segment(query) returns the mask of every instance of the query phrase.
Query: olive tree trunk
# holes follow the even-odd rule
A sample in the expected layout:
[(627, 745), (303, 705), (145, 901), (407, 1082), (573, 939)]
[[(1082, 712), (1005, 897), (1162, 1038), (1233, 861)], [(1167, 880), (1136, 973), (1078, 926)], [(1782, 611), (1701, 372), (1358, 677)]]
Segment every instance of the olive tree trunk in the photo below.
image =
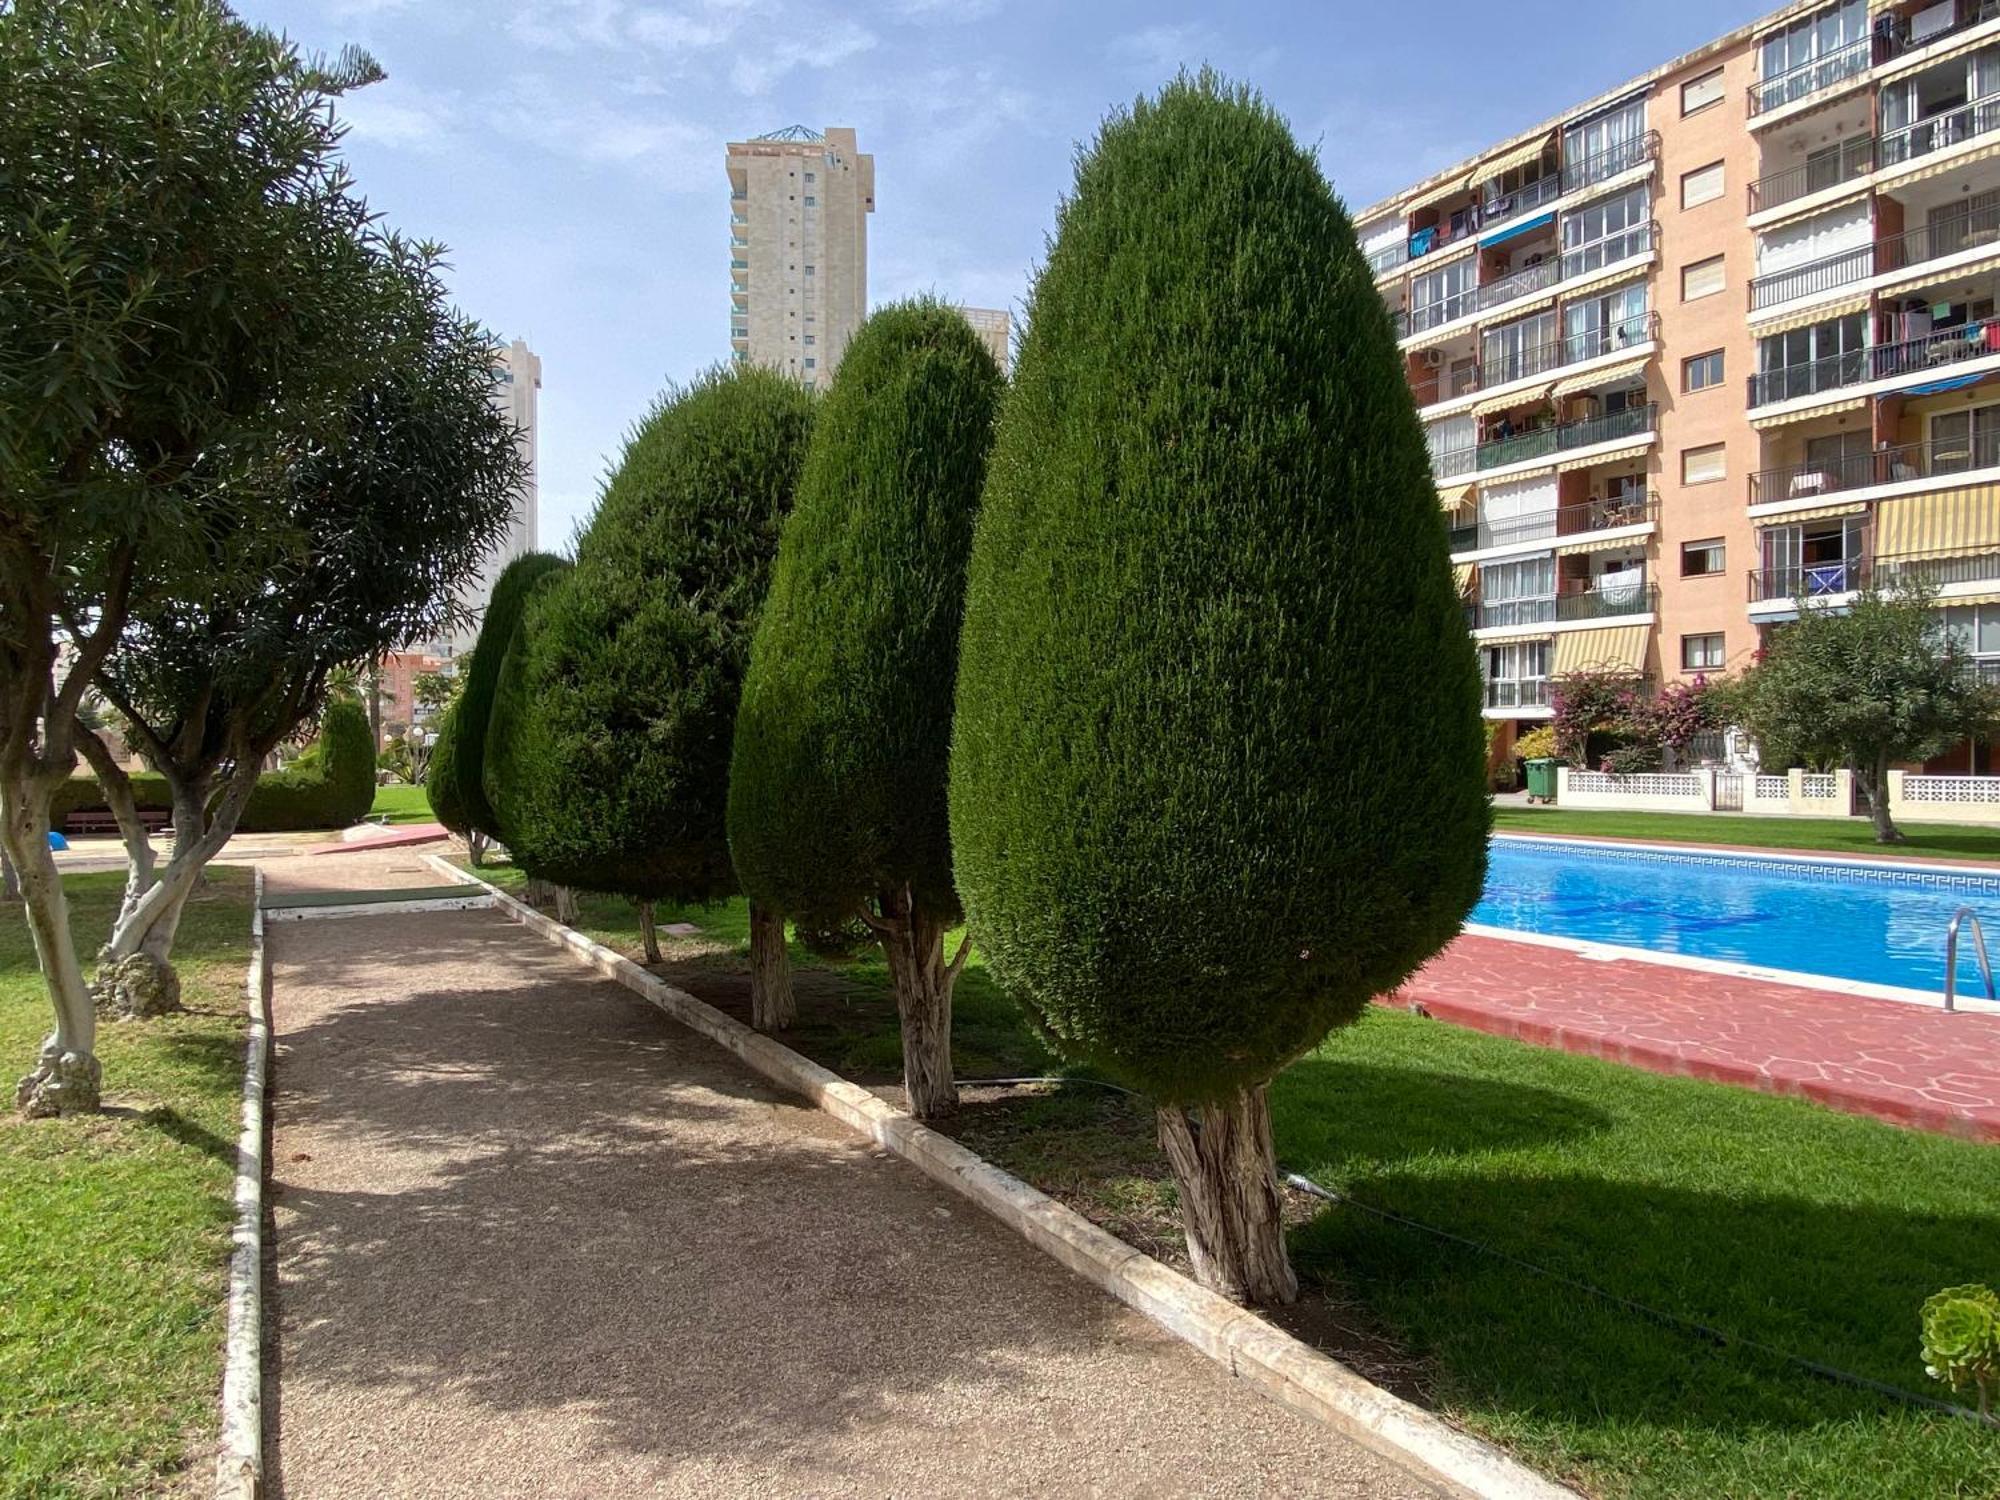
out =
[(60, 876), (48, 841), (52, 787), (33, 776), (9, 776), (0, 787), (0, 844), (17, 873), (30, 931), (54, 1011), (55, 1027), (41, 1045), (35, 1068), (18, 1082), (15, 1098), (18, 1109), (31, 1118), (96, 1111), (100, 1103), (101, 1067), (94, 1051), (97, 1015), (74, 948)]
[(1875, 756), (1871, 764), (1864, 766), (1856, 764), (1854, 772), (1870, 811), (1876, 843), (1887, 844), (1906, 842), (1905, 837), (1892, 819), (1888, 802), (1888, 756), (1883, 753)]
[(887, 960), (898, 1010), (906, 1093), (911, 1114), (920, 1121), (954, 1117), (959, 1105), (951, 1052), (952, 1001), (955, 981), (970, 950), (970, 938), (962, 939), (959, 953), (948, 965), (944, 957), (945, 924), (915, 901), (907, 886), (880, 893), (881, 919), (873, 922)]
[(663, 961), (658, 942), (654, 903), (648, 899), (637, 903), (644, 958), (647, 964), (658, 964)]
[(796, 1022), (796, 1005), (786, 944), (785, 920), (782, 915), (754, 902), (750, 906), (751, 986), (752, 1025), (762, 1032), (784, 1031)]
[(1164, 1104), (1157, 1111), (1160, 1144), (1168, 1158), (1177, 1183), (1188, 1250), (1196, 1277), (1204, 1286), (1238, 1303), (1289, 1304), (1297, 1299), (1297, 1285), (1284, 1242), (1280, 1196), (1266, 1087), (1239, 1091), (1223, 1102), (1190, 1109)]

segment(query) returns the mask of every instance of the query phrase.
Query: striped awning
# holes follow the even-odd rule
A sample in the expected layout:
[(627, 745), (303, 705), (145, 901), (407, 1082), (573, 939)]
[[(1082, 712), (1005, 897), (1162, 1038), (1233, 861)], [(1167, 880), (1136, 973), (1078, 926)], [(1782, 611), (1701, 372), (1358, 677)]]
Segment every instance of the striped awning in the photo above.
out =
[(1480, 634), (1477, 644), (1482, 647), (1534, 641), (1547, 641), (1550, 637), (1551, 633), (1547, 626), (1542, 627), (1501, 631), (1491, 634)]
[(1455, 481), (1439, 485), (1439, 495), (1441, 504), (1445, 510), (1457, 510), (1472, 502), (1477, 487), (1473, 481)]
[(1606, 452), (1594, 452), (1563, 460), (1556, 465), (1559, 473), (1611, 464), (1643, 456), (1649, 452), (1653, 445), (1652, 436)]
[(1752, 415), (1750, 422), (1754, 429), (1761, 430), (1829, 415), (1866, 408), (1870, 399), (1866, 396), (1857, 396), (1763, 416)]
[(1905, 172), (1894, 165), (1878, 172), (1878, 179), (1893, 175), (1896, 188), (1956, 171), (1963, 167), (2000, 155), (2000, 137), (1988, 137), (1982, 140), (1974, 138), (1979, 143), (1962, 152), (1938, 151), (1917, 159), (1921, 164)]
[(1871, 294), (1860, 292), (1767, 319), (1754, 310), (1749, 317), (1752, 333), (1761, 336), (1773, 334), (1826, 321), (1868, 309)]
[(1562, 297), (1572, 299), (1615, 286), (1627, 281), (1646, 276), (1650, 271), (1654, 256), (1649, 253), (1644, 259), (1621, 264), (1619, 268), (1607, 272), (1593, 279), (1575, 283), (1565, 282), (1561, 288)]
[(1899, 287), (1942, 278), (1948, 276), (1952, 278), (1971, 277), (2000, 267), (2000, 241), (1987, 247), (1987, 252), (1970, 260), (1954, 264), (1947, 268), (1940, 268), (1936, 261), (1921, 263), (1905, 270), (1892, 279), (1885, 278), (1878, 284), (1878, 290), (1887, 293)]
[(2000, 548), (2000, 486), (1974, 486), (1961, 489), (1881, 501), (1877, 521), (1876, 556), (1883, 557), (1935, 553), (1972, 552)]
[(1594, 533), (1586, 532), (1567, 537), (1558, 537), (1555, 544), (1556, 552), (1569, 555), (1581, 555), (1613, 550), (1645, 547), (1644, 538), (1614, 536), (1607, 538)]
[(1623, 670), (1638, 674), (1645, 673), (1651, 627), (1641, 624), (1561, 633), (1555, 637), (1551, 672), (1558, 675), (1591, 668)]
[(1991, 43), (1990, 35), (1975, 31), (1972, 35), (1968, 36), (1961, 32), (1957, 40), (1947, 45), (1932, 43), (1938, 49), (1934, 52), (1927, 51), (1920, 68), (1926, 69), (1941, 63), (1980, 50)]
[(1962, 595), (1954, 595), (1939, 602), (1946, 605), (1983, 605), (2000, 604), (2000, 591)]
[(1864, 513), (1867, 509), (1866, 502), (1833, 503), (1771, 516), (1759, 517), (1760, 522), (1776, 525), (1798, 522), (1840, 518)]
[(1470, 584), (1474, 570), (1474, 565), (1470, 563), (1461, 563), (1453, 565), (1453, 574), (1456, 586), (1462, 596)]
[(1478, 163), (1464, 181), (1463, 186), (1469, 188), (1541, 159), (1548, 151), (1553, 140), (1553, 132), (1546, 132), (1538, 137), (1496, 154)]
[(1475, 403), (1470, 409), (1472, 416), (1483, 417), (1524, 406), (1538, 404), (1551, 398), (1553, 386), (1538, 388), (1530, 387), (1518, 389), (1511, 393), (1485, 397)]
[(1650, 356), (1643, 356), (1611, 366), (1572, 376), (1557, 382), (1550, 392), (1552, 398), (1558, 399), (1570, 395), (1643, 375), (1650, 361)]

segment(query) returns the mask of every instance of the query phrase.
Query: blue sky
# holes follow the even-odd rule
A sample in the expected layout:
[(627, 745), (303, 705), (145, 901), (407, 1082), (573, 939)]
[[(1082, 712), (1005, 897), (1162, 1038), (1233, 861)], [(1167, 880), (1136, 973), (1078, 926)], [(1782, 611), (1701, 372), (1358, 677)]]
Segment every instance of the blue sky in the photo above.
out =
[(458, 302), (503, 337), (525, 336), (543, 358), (541, 532), (544, 546), (565, 547), (630, 425), (667, 384), (727, 355), (726, 142), (794, 123), (853, 126), (877, 163), (877, 211), (871, 223), (871, 301), (929, 290), (970, 305), (1016, 306), (1040, 255), (1074, 155), (1107, 109), (1204, 60), (1263, 90), (1319, 154), (1334, 186), (1354, 208), (1751, 19), (1777, 0), (1683, 0), (1580, 8), (1553, 0), (1271, 3), (1180, 5), (1164, 0), (238, 0), (239, 12), (319, 50), (354, 41), (372, 50), (390, 77), (347, 102), (347, 152), (364, 193), (396, 227), (449, 245)]

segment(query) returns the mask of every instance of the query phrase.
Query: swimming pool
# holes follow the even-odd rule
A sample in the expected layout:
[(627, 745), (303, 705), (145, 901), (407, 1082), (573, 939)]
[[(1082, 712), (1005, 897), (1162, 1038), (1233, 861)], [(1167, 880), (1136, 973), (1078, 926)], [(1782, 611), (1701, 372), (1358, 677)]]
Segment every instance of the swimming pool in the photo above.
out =
[[(1958, 906), (1976, 910), (2000, 963), (2000, 876), (1946, 869), (1872, 868), (1827, 861), (1775, 859), (1503, 836), (1495, 836), (1484, 894), (1469, 921), (1479, 925), (1937, 993), (1942, 993), (1946, 927)], [(1961, 936), (1958, 989), (1961, 996), (1983, 995), (1969, 932)]]

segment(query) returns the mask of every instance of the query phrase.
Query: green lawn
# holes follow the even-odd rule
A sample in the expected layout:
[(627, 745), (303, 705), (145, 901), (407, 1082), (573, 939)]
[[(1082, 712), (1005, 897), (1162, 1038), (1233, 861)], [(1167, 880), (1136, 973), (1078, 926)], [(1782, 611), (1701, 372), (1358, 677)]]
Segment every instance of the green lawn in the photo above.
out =
[(422, 785), (392, 784), (378, 788), (370, 812), (371, 817), (384, 817), (389, 824), (426, 823), (437, 821)]
[[(211, 870), (213, 885), (192, 900), (180, 928), (177, 956), (188, 1014), (158, 1021), (109, 1025), (99, 1034), (108, 1112), (90, 1119), (30, 1122), (0, 1115), (0, 1495), (71, 1497), (164, 1493), (213, 1438), (216, 1425), (243, 1028), (242, 986), (248, 939), (249, 879), (241, 870)], [(0, 1049), (13, 1075), (28, 1064), (48, 1027), (48, 1009), (18, 906), (0, 909)], [(80, 951), (92, 952), (111, 922), (123, 875), (85, 874), (66, 878)]]
[[(1272, 1090), (1279, 1152), (1287, 1165), (1356, 1198), (1654, 1308), (1920, 1394), (1940, 1395), (1917, 1360), (1917, 1306), (1929, 1292), (1956, 1281), (2000, 1281), (2000, 1153), (1759, 1093), (1655, 1075), (1472, 1033), (1399, 1012), (1377, 1011), (1289, 1070)], [(1451, 1416), (1591, 1494), (1622, 1497), (1989, 1497), (2000, 1493), (2000, 1434), (1824, 1380), (1768, 1355), (1715, 1343), (1600, 1301), (1511, 1263), (1350, 1208), (1329, 1208), (1293, 1232), (1301, 1275), (1333, 1305), (1319, 1321), (1387, 1337), (1420, 1359), (1424, 1385)], [(1079, 1088), (970, 1111), (955, 1131), (981, 1151), (1143, 1246), (1170, 1255), (1172, 1189), (1153, 1143), (1150, 1110), (1102, 1091)], [(808, 1002), (806, 985), (830, 979), (801, 974), (804, 1026), (786, 1040), (831, 1066), (878, 1081), (896, 1075), (894, 1021), (878, 959), (841, 965), (848, 982)], [(1047, 1057), (974, 961), (959, 989), (957, 1059), (962, 1078), (1047, 1070)], [(702, 923), (716, 942), (713, 974), (741, 975), (747, 926), (741, 905), (659, 916)], [(637, 924), (627, 903), (587, 899), (581, 919), (593, 936), (635, 953)], [(668, 954), (676, 979), (701, 994), (704, 975)]]
[(1729, 844), (1838, 853), (1950, 858), (2000, 861), (2000, 827), (1936, 824), (1904, 824), (1907, 843), (1886, 846), (1874, 842), (1871, 823), (1864, 819), (1847, 820), (1633, 812), (1570, 811), (1561, 808), (1505, 806), (1495, 808), (1495, 831), (1629, 838), (1659, 841)]

